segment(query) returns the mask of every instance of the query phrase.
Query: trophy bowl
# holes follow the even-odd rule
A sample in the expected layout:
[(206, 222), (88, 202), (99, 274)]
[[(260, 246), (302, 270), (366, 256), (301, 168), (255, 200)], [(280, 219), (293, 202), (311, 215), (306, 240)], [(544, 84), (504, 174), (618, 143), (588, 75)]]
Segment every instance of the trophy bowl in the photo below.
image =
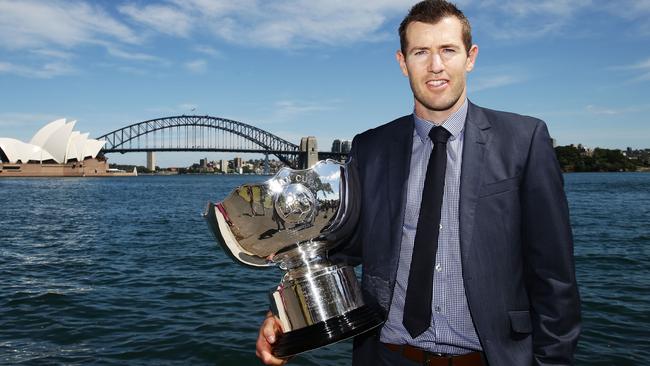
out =
[(359, 285), (352, 267), (333, 263), (327, 258), (328, 251), (347, 242), (352, 235), (359, 218), (358, 178), (351, 164), (344, 164), (331, 160), (317, 162), (311, 169), (297, 170), (284, 167), (272, 178), (262, 183), (240, 185), (220, 203), (209, 203), (204, 215), (216, 239), (227, 254), (240, 264), (255, 268), (278, 267), (285, 272), (278, 287), (269, 293), (271, 310), (280, 320), (283, 331), (273, 346), (273, 354), (279, 357), (287, 357), (358, 335), (383, 323), (383, 315), (374, 307), (364, 303)]

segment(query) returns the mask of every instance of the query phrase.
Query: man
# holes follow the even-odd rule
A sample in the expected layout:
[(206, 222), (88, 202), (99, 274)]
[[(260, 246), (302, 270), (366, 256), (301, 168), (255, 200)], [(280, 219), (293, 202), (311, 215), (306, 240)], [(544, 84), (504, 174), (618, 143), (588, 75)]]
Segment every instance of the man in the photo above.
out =
[[(573, 261), (573, 244), (562, 178), (545, 124), (539, 119), (481, 108), (469, 102), (466, 96), (466, 75), (473, 69), (479, 48), (472, 44), (470, 24), (461, 11), (444, 0), (427, 0), (415, 5), (399, 27), (401, 50), (396, 53), (403, 74), (408, 77), (415, 101), (414, 113), (355, 136), (349, 161), (358, 169), (362, 186), (362, 211), (355, 239), (342, 252), (350, 263), (363, 263), (362, 286), (367, 303), (376, 303), (387, 312), (387, 320), (379, 330), (355, 338), (353, 361), (355, 365), (487, 365), (496, 366), (545, 365), (571, 365), (580, 330), (580, 308)], [(256, 353), (266, 364), (281, 364), (286, 361), (271, 357), (270, 350), (280, 326), (272, 315), (261, 326)]]

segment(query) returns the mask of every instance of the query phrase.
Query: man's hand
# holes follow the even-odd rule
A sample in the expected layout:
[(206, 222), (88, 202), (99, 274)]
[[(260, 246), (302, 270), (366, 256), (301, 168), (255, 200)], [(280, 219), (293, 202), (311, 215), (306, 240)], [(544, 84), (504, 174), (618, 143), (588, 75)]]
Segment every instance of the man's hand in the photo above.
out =
[(256, 356), (266, 365), (283, 365), (287, 363), (288, 359), (281, 359), (272, 355), (272, 344), (275, 343), (277, 335), (282, 333), (282, 327), (279, 318), (275, 317), (271, 312), (268, 312), (266, 318), (262, 324), (259, 333), (256, 345)]

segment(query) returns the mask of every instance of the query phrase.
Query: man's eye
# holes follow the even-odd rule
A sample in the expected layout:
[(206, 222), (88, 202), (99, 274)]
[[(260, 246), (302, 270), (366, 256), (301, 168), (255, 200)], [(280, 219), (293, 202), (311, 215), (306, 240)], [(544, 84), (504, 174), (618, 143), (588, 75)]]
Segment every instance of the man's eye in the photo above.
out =
[(418, 50), (414, 52), (414, 55), (422, 55), (426, 54), (426, 50)]
[(453, 49), (451, 48), (445, 48), (444, 50), (443, 48), (443, 53), (446, 53), (451, 54), (457, 52)]

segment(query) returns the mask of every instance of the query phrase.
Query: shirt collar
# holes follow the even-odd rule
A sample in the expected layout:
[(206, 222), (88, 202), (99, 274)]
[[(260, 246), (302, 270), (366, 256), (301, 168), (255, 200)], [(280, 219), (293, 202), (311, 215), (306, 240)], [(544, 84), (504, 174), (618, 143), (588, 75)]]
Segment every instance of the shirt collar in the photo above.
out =
[[(459, 137), (463, 131), (466, 120), (468, 108), (468, 101), (466, 97), (461, 107), (444, 121), (440, 125), (451, 133), (450, 141)], [(415, 123), (415, 132), (420, 138), (425, 143), (429, 138), (428, 134), (433, 127), (436, 126), (433, 122), (423, 119), (414, 112), (413, 114)]]

